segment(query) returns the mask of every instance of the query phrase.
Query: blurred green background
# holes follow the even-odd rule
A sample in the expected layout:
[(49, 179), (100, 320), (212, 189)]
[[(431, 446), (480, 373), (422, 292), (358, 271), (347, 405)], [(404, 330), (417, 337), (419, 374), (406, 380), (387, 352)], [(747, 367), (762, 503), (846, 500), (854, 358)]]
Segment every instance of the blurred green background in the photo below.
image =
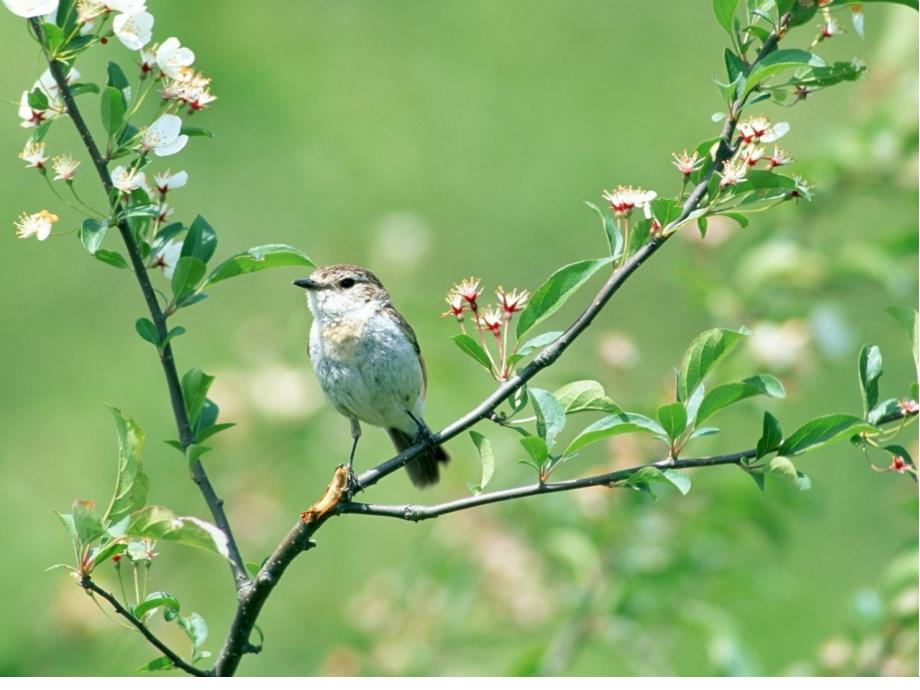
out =
[[(219, 257), (267, 241), (294, 243), (320, 263), (353, 262), (373, 268), (417, 331), (429, 368), (428, 423), (438, 428), (471, 408), (493, 385), (448, 341), (456, 326), (438, 318), (449, 284), (472, 273), (494, 286), (534, 288), (559, 265), (606, 252), (594, 215), (580, 204), (616, 184), (637, 184), (672, 196), (680, 183), (669, 154), (716, 134), (710, 115), (721, 106), (710, 76), (720, 73), (724, 38), (705, 1), (439, 2), (151, 2), (157, 41), (174, 34), (194, 49), (220, 100), (193, 121), (218, 133), (163, 163), (190, 172), (190, 185), (170, 195), (182, 220), (202, 212), (220, 233)], [(809, 455), (799, 464), (815, 483), (807, 494), (770, 480), (765, 495), (732, 466), (695, 472), (689, 497), (664, 488), (658, 502), (622, 491), (602, 490), (514, 502), (416, 524), (354, 516), (335, 519), (318, 534), (318, 548), (295, 561), (263, 612), (264, 652), (244, 659), (243, 674), (648, 674), (917, 673), (917, 492), (907, 477), (869, 472), (859, 452), (842, 442)], [(672, 371), (690, 340), (705, 327), (748, 325), (756, 334), (717, 378), (772, 372), (785, 383), (789, 399), (768, 404), (788, 432), (814, 414), (860, 410), (854, 361), (861, 343), (877, 342), (886, 358), (883, 397), (904, 397), (914, 372), (906, 339), (883, 308), (917, 302), (917, 15), (904, 7), (866, 6), (866, 40), (851, 31), (819, 47), (827, 59), (866, 58), (871, 77), (816, 95), (797, 107), (759, 109), (793, 126), (784, 143), (819, 190), (816, 202), (757, 215), (745, 231), (715, 221), (704, 244), (690, 227), (635, 276), (588, 332), (536, 384), (549, 389), (578, 378), (596, 378), (626, 408), (648, 413), (671, 394)], [(0, 218), (6, 218), (0, 275), (4, 408), (0, 424), (5, 565), (1, 570), (0, 674), (126, 674), (155, 655), (142, 639), (104, 616), (63, 571), (43, 570), (70, 557), (67, 539), (52, 510), (66, 510), (76, 497), (105, 501), (111, 489), (116, 445), (107, 402), (134, 416), (146, 432), (152, 502), (206, 518), (207, 511), (178, 454), (162, 442), (174, 436), (162, 375), (152, 349), (133, 332), (144, 305), (130, 274), (90, 260), (74, 235), (42, 243), (15, 240), (11, 220), (23, 210), (55, 209), (69, 228), (79, 222), (16, 157), (28, 134), (19, 128), (14, 103), (43, 67), (22, 23), (4, 11), (0, 27), (5, 62), (0, 90), (9, 105), (0, 134)], [(174, 319), (190, 331), (175, 343), (180, 370), (196, 365), (217, 376), (214, 396), (235, 428), (217, 437), (206, 460), (248, 560), (259, 562), (320, 492), (349, 447), (348, 426), (321, 399), (305, 354), (309, 318), (291, 268), (219, 284), (206, 301)], [(234, 596), (225, 565), (205, 553), (164, 544), (151, 572), (151, 589), (168, 590), (208, 620), (215, 653), (233, 611)], [(401, 473), (370, 492), (370, 501), (435, 501), (465, 495), (480, 470), (473, 445), (465, 435), (448, 444), (454, 458), (441, 485), (421, 496)], [(690, 446), (694, 455), (747, 448), (758, 437), (764, 403), (753, 402), (723, 413), (721, 434)], [(625, 435), (585, 453), (558, 472), (560, 478), (652, 459), (657, 449)], [(497, 449), (496, 488), (531, 480), (512, 432), (483, 427)], [(79, 64), (84, 80), (102, 81), (105, 60), (130, 58), (114, 41)], [(358, 449), (359, 469), (390, 456), (386, 435), (369, 430)], [(49, 148), (85, 159), (66, 120), (50, 134)], [(84, 196), (100, 199), (86, 162), (76, 182)], [(552, 322), (562, 327), (591, 293), (587, 291)], [(816, 27), (794, 31), (790, 44), (808, 46)], [(160, 633), (181, 648), (182, 633), (160, 621)], [(80, 97), (98, 127), (94, 96)], [(901, 441), (916, 451), (913, 427)]]

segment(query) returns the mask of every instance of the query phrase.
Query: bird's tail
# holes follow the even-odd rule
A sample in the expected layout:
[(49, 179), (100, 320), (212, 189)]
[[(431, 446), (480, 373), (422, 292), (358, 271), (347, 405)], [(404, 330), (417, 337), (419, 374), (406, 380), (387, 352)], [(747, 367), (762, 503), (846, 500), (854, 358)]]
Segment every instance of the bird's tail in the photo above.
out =
[[(405, 465), (411, 480), (416, 487), (423, 488), (437, 483), (439, 479), (439, 464), (449, 462), (449, 456), (441, 446), (436, 446), (415, 458)], [(414, 444), (418, 439), (396, 428), (391, 428), (387, 430), (397, 451), (401, 452)]]

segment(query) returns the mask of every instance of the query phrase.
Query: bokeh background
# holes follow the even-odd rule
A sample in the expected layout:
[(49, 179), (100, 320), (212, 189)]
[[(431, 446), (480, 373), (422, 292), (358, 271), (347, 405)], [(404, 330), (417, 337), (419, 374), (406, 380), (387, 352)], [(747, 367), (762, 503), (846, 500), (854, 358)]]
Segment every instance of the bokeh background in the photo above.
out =
[[(195, 50), (220, 99), (195, 122), (218, 133), (214, 140), (196, 139), (168, 164), (189, 171), (190, 185), (170, 196), (183, 220), (202, 212), (220, 233), (219, 256), (271, 241), (295, 244), (321, 263), (348, 261), (375, 269), (418, 333), (430, 370), (429, 423), (437, 428), (471, 408), (493, 385), (448, 341), (456, 325), (438, 318), (449, 283), (474, 273), (488, 284), (534, 288), (559, 265), (606, 252), (595, 216), (580, 203), (621, 182), (675, 194), (679, 181), (669, 154), (713, 135), (723, 38), (706, 1), (438, 2), (174, 2), (151, 1), (157, 40), (174, 34)], [(242, 674), (652, 674), (917, 673), (917, 489), (905, 476), (871, 473), (858, 452), (843, 442), (809, 455), (799, 464), (815, 483), (807, 494), (770, 479), (764, 494), (736, 467), (697, 471), (689, 497), (664, 488), (658, 502), (623, 491), (593, 491), (503, 504), (419, 524), (353, 516), (333, 520), (318, 536), (318, 548), (294, 563), (263, 612), (264, 652), (243, 662)], [(755, 334), (718, 374), (722, 380), (766, 370), (783, 379), (786, 401), (742, 404), (720, 417), (722, 433), (690, 448), (700, 454), (749, 447), (759, 434), (762, 408), (773, 410), (788, 431), (816, 413), (859, 411), (855, 361), (861, 343), (879, 343), (887, 363), (882, 396), (903, 397), (914, 373), (906, 339), (884, 308), (917, 303), (917, 15), (907, 8), (866, 5), (866, 40), (851, 30), (820, 47), (829, 59), (866, 58), (870, 78), (824, 92), (793, 108), (763, 107), (762, 112), (793, 125), (784, 143), (819, 190), (816, 202), (754, 216), (747, 230), (713, 221), (705, 243), (689, 228), (634, 277), (587, 333), (537, 384), (549, 389), (578, 378), (598, 378), (625, 408), (649, 413), (670, 395), (673, 369), (690, 340), (703, 328), (746, 324)], [(163, 442), (174, 434), (159, 362), (132, 327), (144, 306), (130, 274), (91, 260), (74, 236), (42, 243), (15, 240), (11, 220), (23, 210), (55, 209), (70, 226), (78, 222), (15, 157), (25, 140), (13, 105), (43, 67), (22, 23), (3, 11), (0, 23), (4, 62), (0, 91), (8, 104), (0, 133), (2, 300), (0, 454), (4, 568), (0, 568), (0, 674), (126, 674), (155, 655), (142, 639), (104, 616), (63, 571), (44, 568), (70, 558), (67, 538), (52, 510), (67, 510), (75, 497), (105, 500), (111, 490), (116, 445), (107, 402), (134, 416), (145, 430), (152, 500), (185, 514), (208, 515), (179, 455)], [(175, 342), (181, 370), (197, 364), (217, 377), (213, 394), (235, 428), (218, 436), (206, 461), (248, 560), (260, 561), (325, 484), (349, 448), (348, 424), (324, 405), (305, 355), (309, 318), (291, 268), (226, 282), (174, 320), (190, 331)], [(217, 652), (235, 601), (225, 565), (206, 553), (164, 544), (151, 572), (151, 589), (170, 590), (211, 625), (208, 648)], [(372, 490), (373, 501), (436, 501), (464, 495), (480, 473), (474, 447), (466, 435), (448, 444), (454, 460), (440, 486), (420, 496), (402, 473)], [(623, 435), (584, 454), (558, 472), (565, 477), (654, 459), (656, 448)], [(484, 427), (498, 452), (494, 488), (530, 480), (513, 433)], [(363, 468), (390, 456), (385, 434), (371, 430), (363, 438), (356, 463)], [(103, 80), (104, 60), (129, 56), (115, 41), (80, 64), (85, 80)], [(82, 153), (64, 121), (49, 136), (52, 150)], [(99, 200), (87, 163), (77, 189)], [(590, 294), (588, 290), (553, 321), (562, 327)], [(160, 634), (182, 648), (182, 633), (160, 621)], [(796, 30), (791, 42), (807, 46), (816, 28)], [(913, 429), (902, 441), (916, 452)]]

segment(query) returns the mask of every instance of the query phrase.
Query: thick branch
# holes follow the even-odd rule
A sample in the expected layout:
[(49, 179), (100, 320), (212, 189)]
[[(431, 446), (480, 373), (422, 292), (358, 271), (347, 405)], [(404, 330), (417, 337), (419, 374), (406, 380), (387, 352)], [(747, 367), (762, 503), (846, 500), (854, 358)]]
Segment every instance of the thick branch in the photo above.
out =
[(756, 448), (726, 455), (680, 460), (666, 460), (603, 474), (578, 479), (529, 485), (481, 494), (430, 506), (413, 504), (397, 505), (384, 505), (350, 502), (339, 506), (339, 512), (391, 517), (416, 522), (438, 517), (442, 515), (483, 505), (533, 496), (598, 486), (612, 486), (627, 479), (644, 468), (651, 467), (662, 469), (685, 469), (732, 464), (740, 464), (743, 460), (756, 457)]
[(208, 672), (197, 668), (187, 663), (158, 638), (137, 618), (128, 610), (110, 593), (94, 583), (89, 576), (84, 576), (80, 584), (85, 590), (99, 595), (111, 604), (117, 613), (131, 623), (148, 641), (168, 658), (175, 667), (191, 675), (202, 677), (213, 675)]
[[(68, 114), (73, 122), (88, 152), (108, 197), (112, 199), (113, 187), (106, 160), (102, 155), (77, 105), (67, 81), (63, 63), (52, 59), (45, 53), (51, 73), (59, 89)], [(223, 508), (223, 502), (217, 495), (201, 462), (197, 461), (191, 465), (192, 477), (202, 493), (216, 524), (227, 535), (230, 565), (238, 588), (249, 582), (249, 577)], [(123, 220), (117, 226), (122, 238), (149, 312), (161, 342), (166, 341), (167, 331), (166, 319), (161, 309), (136, 242), (127, 221)], [(194, 440), (173, 355), (171, 344), (167, 343), (159, 352), (179, 437), (183, 449), (192, 444)], [(42, 42), (41, 24), (33, 18), (30, 22), (37, 38)]]

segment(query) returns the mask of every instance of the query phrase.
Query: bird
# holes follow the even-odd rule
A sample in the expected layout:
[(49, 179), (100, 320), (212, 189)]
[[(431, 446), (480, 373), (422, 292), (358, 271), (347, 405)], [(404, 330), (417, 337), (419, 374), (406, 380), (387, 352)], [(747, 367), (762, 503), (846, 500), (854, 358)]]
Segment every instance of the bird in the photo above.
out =
[(349, 477), (354, 478), (353, 465), (362, 423), (385, 429), (399, 453), (420, 440), (428, 442), (428, 449), (405, 465), (413, 485), (422, 488), (438, 483), (441, 463), (448, 463), (449, 457), (444, 449), (430, 440), (432, 436), (422, 417), (427, 387), (426, 369), (415, 332), (393, 304), (390, 295), (379, 279), (369, 269), (349, 264), (336, 264), (317, 268), (309, 277), (293, 281), (294, 285), (305, 289), (307, 305), (313, 317), (309, 339), (309, 355), (325, 398), (336, 411), (350, 420), (352, 443), (348, 464)]

